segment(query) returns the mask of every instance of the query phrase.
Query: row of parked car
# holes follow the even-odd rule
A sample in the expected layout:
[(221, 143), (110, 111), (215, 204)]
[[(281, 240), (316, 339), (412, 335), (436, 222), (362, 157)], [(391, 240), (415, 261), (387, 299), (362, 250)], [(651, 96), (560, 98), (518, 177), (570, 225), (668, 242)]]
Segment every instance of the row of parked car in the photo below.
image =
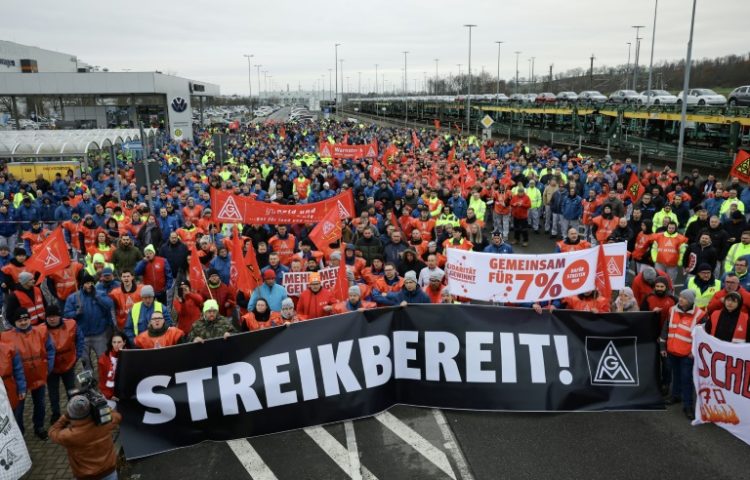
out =
[[(609, 103), (616, 104), (649, 105), (667, 105), (682, 104), (683, 91), (675, 95), (665, 90), (657, 89), (647, 90), (640, 92), (633, 90), (622, 89), (618, 90), (607, 96), (596, 90), (589, 90), (578, 93), (567, 91), (556, 94), (549, 92), (545, 92), (538, 94), (514, 94), (509, 97), (509, 101), (531, 102), (544, 104), (549, 103), (568, 103), (601, 104)], [(724, 95), (718, 94), (710, 89), (696, 88), (688, 90), (686, 99), (688, 105), (707, 106), (744, 105), (744, 99), (731, 96), (729, 101)]]

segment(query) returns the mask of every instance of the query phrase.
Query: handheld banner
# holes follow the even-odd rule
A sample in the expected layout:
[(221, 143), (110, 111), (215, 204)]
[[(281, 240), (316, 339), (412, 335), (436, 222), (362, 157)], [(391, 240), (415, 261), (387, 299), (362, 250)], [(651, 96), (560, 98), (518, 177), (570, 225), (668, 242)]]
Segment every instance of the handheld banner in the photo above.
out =
[[(285, 272), (283, 275), (282, 285), (286, 289), (288, 296), (300, 296), (306, 289), (309, 281), (309, 277), (312, 272)], [(329, 267), (320, 270), (319, 273), (321, 280), (321, 284), (323, 288), (331, 289), (335, 286), (338, 272), (338, 267)]]
[(267, 224), (287, 224), (316, 223), (322, 221), (331, 209), (337, 209), (342, 219), (353, 217), (355, 213), (352, 191), (348, 190), (340, 194), (323, 201), (306, 204), (286, 205), (256, 201), (249, 197), (239, 196), (223, 190), (211, 189), (211, 204), (213, 220), (220, 223)]
[(0, 380), (0, 480), (13, 480), (21, 478), (31, 468), (32, 464), (23, 435), (17, 425), (7, 394), (4, 384)]
[(355, 145), (351, 145), (343, 143), (332, 144), (328, 142), (324, 142), (319, 145), (319, 154), (321, 158), (332, 158), (339, 159), (348, 158), (357, 159), (369, 157), (375, 159), (378, 155), (378, 148), (377, 143), (374, 142), (369, 144)]
[(529, 309), (444, 304), (440, 305), (416, 305), (359, 311), (198, 343), (153, 350), (124, 350), (118, 363), (117, 392), (124, 421), (121, 428), (121, 440), (129, 460), (211, 440), (218, 441), (272, 433), (376, 414), (398, 403), (435, 408), (489, 410), (542, 411), (663, 409), (658, 379), (657, 313), (597, 314), (560, 310), (538, 314)]
[(703, 326), (699, 326), (694, 329), (692, 351), (694, 359), (693, 376), (696, 393), (695, 425), (703, 423), (715, 423), (750, 445), (750, 344), (725, 342), (717, 339), (706, 332)]

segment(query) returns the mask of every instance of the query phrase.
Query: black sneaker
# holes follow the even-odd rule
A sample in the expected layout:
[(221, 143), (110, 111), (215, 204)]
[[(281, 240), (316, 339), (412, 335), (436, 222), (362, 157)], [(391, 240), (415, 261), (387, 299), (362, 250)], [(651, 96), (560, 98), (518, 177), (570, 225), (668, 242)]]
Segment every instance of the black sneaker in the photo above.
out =
[(48, 440), (49, 437), (47, 431), (45, 430), (35, 430), (34, 435), (42, 441), (44, 441)]

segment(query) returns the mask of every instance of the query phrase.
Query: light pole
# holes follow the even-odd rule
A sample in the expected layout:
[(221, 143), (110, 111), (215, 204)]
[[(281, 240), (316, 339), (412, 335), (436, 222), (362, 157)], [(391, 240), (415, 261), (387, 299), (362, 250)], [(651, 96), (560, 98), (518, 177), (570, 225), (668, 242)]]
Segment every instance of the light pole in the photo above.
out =
[(344, 59), (339, 59), (340, 64), (341, 78), (342, 95), (341, 97), (342, 107), (343, 109), (344, 97), (344, 76), (343, 67)]
[(655, 0), (654, 18), (653, 22), (652, 33), (652, 40), (650, 56), (648, 83), (647, 90), (651, 90), (652, 85), (653, 65), (655, 38), (656, 25), (658, 4), (658, 0)]
[(535, 89), (535, 57), (531, 57), (531, 75), (532, 89)]
[(335, 43), (335, 65), (336, 77), (335, 96), (334, 103), (338, 103), (338, 47), (342, 44), (338, 43)]
[(332, 99), (333, 92), (332, 77), (332, 73), (333, 69), (328, 68), (329, 74), (329, 100)]
[(496, 94), (496, 102), (499, 103), (500, 85), (500, 54), (501, 44), (505, 42), (502, 41), (496, 41), (494, 42), (498, 45), (497, 66), (497, 71)]
[(691, 66), (692, 47), (696, 8), (697, 0), (693, 0), (689, 40), (687, 50), (682, 96), (681, 113), (681, 118), (679, 130), (679, 136), (677, 152), (676, 167), (678, 178), (682, 176), (682, 172), (684, 152), (684, 142), (687, 107), (687, 95), (689, 87)]
[(378, 64), (375, 64), (375, 94), (377, 97), (378, 93)]
[(438, 71), (438, 64), (439, 60), (440, 59), (436, 58), (434, 59), (435, 63), (435, 81), (433, 93), (435, 95), (437, 95), (438, 91), (438, 78), (439, 80)]
[(405, 123), (408, 123), (408, 94), (407, 71), (407, 59), (408, 51), (403, 51), (404, 57), (404, 85), (403, 83), (404, 91), (404, 105)]
[(639, 36), (639, 30), (645, 27), (642, 25), (635, 25), (630, 28), (636, 29), (636, 39), (634, 68), (633, 77), (633, 90), (637, 90), (637, 86), (638, 68), (639, 58), (640, 42), (641, 38)]
[(515, 89), (515, 93), (518, 94), (519, 86), (519, 57), (522, 52), (520, 51), (515, 51), (516, 57), (516, 74)]
[(628, 57), (626, 65), (625, 85), (625, 89), (627, 89), (628, 85), (628, 81), (630, 65), (631, 53), (631, 48), (632, 42), (627, 42), (628, 48)]
[(458, 68), (457, 87), (456, 93), (459, 94), (460, 94), (460, 83), (462, 72), (461, 73), (461, 68), (462, 64), (458, 63), (460, 64), (457, 64)]
[(257, 64), (253, 66), (256, 67), (257, 77), (258, 86), (259, 104), (262, 97), (261, 96), (261, 92), (260, 73), (260, 67), (263, 65)]
[(471, 99), (470, 101), (471, 93), (471, 86), (472, 82), (471, 71), (471, 37), (472, 29), (478, 25), (472, 24), (465, 24), (464, 27), (468, 28), (469, 33), (468, 52), (468, 92), (466, 100), (466, 130), (470, 132), (470, 117)]
[(251, 114), (252, 116), (252, 93), (251, 70), (251, 60), (249, 60), (255, 56), (252, 54), (245, 54), (243, 55), (246, 59), (247, 57), (248, 68), (248, 72), (249, 94), (249, 102)]
[(362, 72), (360, 71), (356, 73), (358, 73), (358, 96), (361, 96), (361, 78)]
[(408, 90), (407, 69), (407, 56), (409, 52), (407, 51), (403, 51), (404, 57), (404, 81), (403, 85), (404, 95), (408, 95)]

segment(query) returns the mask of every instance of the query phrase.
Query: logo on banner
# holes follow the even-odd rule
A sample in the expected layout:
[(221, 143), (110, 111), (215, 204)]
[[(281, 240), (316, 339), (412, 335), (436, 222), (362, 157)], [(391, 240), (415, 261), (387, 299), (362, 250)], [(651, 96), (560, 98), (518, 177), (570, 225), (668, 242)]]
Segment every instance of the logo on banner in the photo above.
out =
[(61, 264), (61, 260), (53, 253), (51, 247), (47, 245), (46, 251), (47, 249), (47, 256), (44, 262), (44, 269), (50, 269), (55, 266)]
[(328, 221), (327, 221), (322, 225), (323, 236), (326, 237), (331, 233), (331, 231), (335, 229), (335, 225), (332, 223)]
[(330, 157), (332, 156), (328, 145), (326, 142), (325, 146), (322, 147), (320, 153), (320, 157)]
[(175, 97), (171, 103), (171, 106), (174, 111), (179, 113), (184, 112), (187, 108), (187, 104), (186, 100), (180, 97)]
[(233, 197), (229, 196), (216, 217), (221, 220), (236, 220), (242, 222), (243, 219), (238, 207)]
[(337, 200), (337, 206), (339, 213), (340, 218), (344, 219), (347, 218), (351, 217), (350, 213), (343, 204), (340, 200)]
[(608, 257), (604, 256), (608, 259), (606, 266), (609, 276), (619, 276), (623, 275), (623, 270), (621, 266), (621, 262), (618, 261), (618, 257)]
[(366, 156), (370, 157), (374, 157), (377, 156), (374, 149), (372, 145), (371, 144), (369, 148), (367, 151)]
[(635, 386), (639, 385), (636, 346), (636, 337), (587, 337), (586, 342), (587, 359), (591, 378), (591, 385), (622, 386)]

